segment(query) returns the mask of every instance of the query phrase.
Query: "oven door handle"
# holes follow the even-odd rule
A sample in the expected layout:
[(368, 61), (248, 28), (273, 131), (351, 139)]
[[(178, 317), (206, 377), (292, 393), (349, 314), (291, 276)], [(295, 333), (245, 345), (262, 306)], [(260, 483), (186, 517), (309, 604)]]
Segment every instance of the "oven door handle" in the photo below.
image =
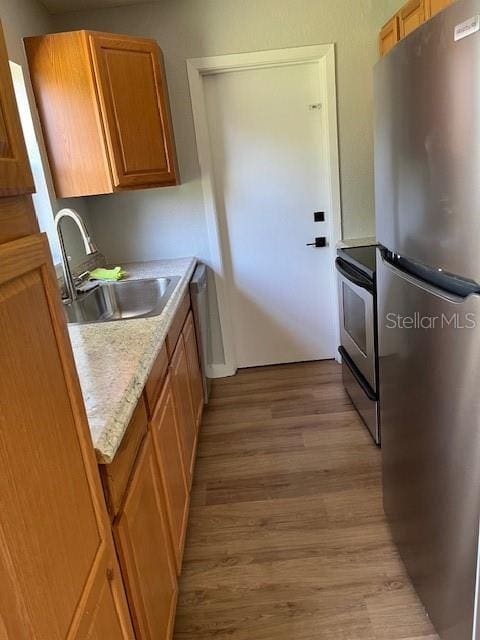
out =
[(338, 350), (342, 358), (343, 359), (358, 383), (361, 387), (368, 398), (373, 401), (377, 401), (378, 399), (377, 395), (366, 381), (358, 370), (355, 364), (348, 354), (344, 347), (340, 346)]
[(362, 275), (355, 269), (342, 259), (337, 257), (335, 262), (336, 268), (343, 276), (351, 282), (359, 287), (364, 289), (373, 294), (374, 290), (372, 282), (366, 277)]

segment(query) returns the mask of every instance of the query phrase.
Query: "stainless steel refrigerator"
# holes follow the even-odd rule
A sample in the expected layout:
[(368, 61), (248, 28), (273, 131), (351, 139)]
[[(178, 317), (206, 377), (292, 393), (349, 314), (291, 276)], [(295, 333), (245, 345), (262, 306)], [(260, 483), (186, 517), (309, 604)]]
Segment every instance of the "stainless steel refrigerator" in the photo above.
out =
[(442, 640), (479, 640), (480, 630), (476, 630), (478, 544), (480, 499), (480, 0), (459, 0), (412, 33), (376, 64), (374, 75), (375, 99), (375, 175), (377, 239), (381, 246), (377, 253), (380, 407), (382, 438), (384, 505), (393, 535), (409, 574)]

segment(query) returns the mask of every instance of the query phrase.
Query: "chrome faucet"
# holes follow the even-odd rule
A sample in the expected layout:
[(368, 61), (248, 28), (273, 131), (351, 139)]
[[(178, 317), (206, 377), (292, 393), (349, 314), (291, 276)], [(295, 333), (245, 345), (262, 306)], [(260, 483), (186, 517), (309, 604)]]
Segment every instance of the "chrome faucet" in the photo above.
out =
[(75, 210), (68, 208), (64, 208), (57, 213), (55, 217), (55, 225), (59, 240), (62, 255), (63, 271), (65, 284), (68, 300), (72, 301), (78, 298), (77, 288), (71, 271), (68, 254), (67, 255), (62, 229), (62, 221), (67, 217), (73, 220), (76, 224), (80, 231), (87, 256), (94, 254), (97, 250), (90, 237), (84, 222), (80, 216)]

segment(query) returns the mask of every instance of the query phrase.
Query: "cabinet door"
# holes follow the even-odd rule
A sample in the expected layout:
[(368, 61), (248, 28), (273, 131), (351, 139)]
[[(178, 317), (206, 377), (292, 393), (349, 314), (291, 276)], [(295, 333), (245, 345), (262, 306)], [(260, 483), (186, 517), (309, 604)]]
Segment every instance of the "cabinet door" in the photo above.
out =
[(120, 556), (120, 560), (135, 628), (137, 640), (165, 640), (171, 637), (173, 630), (177, 593), (176, 573), (159, 478), (159, 472), (152, 445), (151, 436), (147, 435), (137, 460), (133, 476), (123, 508), (114, 526), (114, 531)]
[(197, 430), (200, 424), (204, 403), (204, 395), (202, 374), (200, 367), (198, 349), (192, 312), (190, 312), (185, 323), (183, 330), (183, 335), (189, 372), (189, 378), (192, 401)]
[(399, 13), (400, 37), (403, 38), (413, 31), (424, 22), (426, 18), (425, 11), (424, 0), (410, 0), (400, 9)]
[(6, 47), (2, 29), (0, 27), (0, 197), (34, 192), (34, 185), (26, 150), (16, 104)]
[(191, 483), (194, 462), (196, 439), (196, 427), (192, 404), (189, 377), (189, 372), (183, 337), (181, 335), (176, 346), (170, 363), (170, 367), (174, 399), (182, 448), (183, 457), (187, 480), (189, 487)]
[(90, 50), (88, 38), (83, 31), (76, 31), (25, 38), (24, 42), (32, 87), (41, 124), (56, 195), (59, 198), (93, 195), (113, 192), (113, 188), (108, 151), (106, 147), (90, 57)]
[[(113, 640), (133, 638), (125, 598), (118, 576), (112, 538), (102, 494), (97, 467), (47, 241), (43, 233), (10, 242), (0, 246), (0, 530), (0, 581), (2, 593), (0, 600), (0, 636), (20, 640), (60, 640), (85, 638), (80, 629), (86, 625), (95, 628), (94, 615)], [(91, 607), (100, 584), (104, 585), (107, 573), (111, 578), (108, 611), (99, 603), (95, 613)]]
[(112, 519), (119, 513), (122, 504), (140, 447), (147, 432), (148, 424), (145, 401), (142, 394), (139, 400), (124, 434), (120, 445), (111, 463), (101, 464), (99, 468), (108, 508)]
[(173, 185), (177, 183), (176, 159), (165, 74), (160, 49), (154, 41), (91, 33), (90, 39), (95, 75), (110, 156), (114, 185), (117, 189), (152, 185)]
[(167, 512), (176, 559), (177, 571), (180, 572), (188, 517), (189, 493), (184, 468), (180, 438), (175, 410), (170, 374), (165, 381), (164, 387), (154, 412), (151, 423), (151, 428), (155, 450), (160, 470), (167, 508)]
[(425, 5), (426, 17), (427, 19), (431, 17), (445, 8), (451, 4), (452, 4), (453, 0), (425, 0)]
[(124, 625), (124, 621), (117, 615), (118, 603), (118, 593), (113, 586), (115, 581), (122, 584), (122, 579), (118, 568), (113, 572), (106, 563), (94, 578), (86, 606), (74, 637), (80, 640), (104, 640), (111, 638), (130, 638), (134, 635), (128, 619), (128, 629)]
[(398, 43), (399, 39), (399, 20), (397, 15), (395, 15), (386, 23), (380, 32), (379, 39), (379, 52), (382, 57), (384, 55)]
[(0, 198), (0, 245), (29, 235), (33, 235), (39, 232), (38, 222), (35, 214), (31, 196), (27, 195), (16, 196)]

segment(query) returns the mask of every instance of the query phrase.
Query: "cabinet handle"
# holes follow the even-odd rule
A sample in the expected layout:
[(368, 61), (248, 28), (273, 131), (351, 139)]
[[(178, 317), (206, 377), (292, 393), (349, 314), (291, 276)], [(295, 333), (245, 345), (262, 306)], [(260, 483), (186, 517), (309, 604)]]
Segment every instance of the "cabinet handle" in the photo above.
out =
[(109, 568), (107, 568), (106, 573), (107, 578), (109, 582), (112, 582), (114, 578), (114, 573), (113, 569)]

